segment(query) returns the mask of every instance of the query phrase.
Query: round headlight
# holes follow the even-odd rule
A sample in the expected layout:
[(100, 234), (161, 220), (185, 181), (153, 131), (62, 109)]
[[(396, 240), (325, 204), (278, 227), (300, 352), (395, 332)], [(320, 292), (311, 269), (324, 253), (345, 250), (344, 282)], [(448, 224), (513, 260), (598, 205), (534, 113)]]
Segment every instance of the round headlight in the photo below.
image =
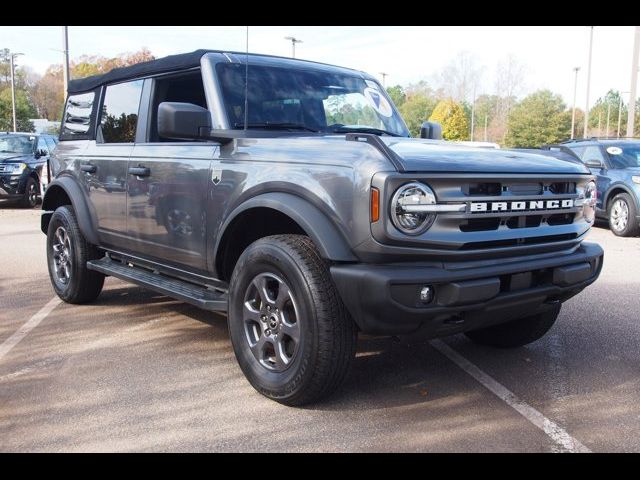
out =
[(597, 198), (597, 190), (595, 181), (591, 181), (585, 186), (584, 191), (583, 216), (588, 223), (593, 223), (595, 219), (595, 210)]
[(395, 226), (402, 232), (409, 235), (417, 235), (422, 233), (432, 225), (436, 217), (435, 213), (421, 211), (421, 207), (436, 204), (436, 200), (434, 192), (426, 185), (415, 182), (404, 185), (397, 190), (394, 195), (391, 204), (391, 218)]

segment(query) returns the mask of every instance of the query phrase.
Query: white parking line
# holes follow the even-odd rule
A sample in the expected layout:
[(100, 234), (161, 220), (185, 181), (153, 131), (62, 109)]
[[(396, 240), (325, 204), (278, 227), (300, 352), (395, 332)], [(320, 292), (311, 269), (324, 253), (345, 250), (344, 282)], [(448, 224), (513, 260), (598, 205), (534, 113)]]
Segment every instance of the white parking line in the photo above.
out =
[(45, 318), (50, 314), (53, 309), (62, 301), (57, 296), (53, 298), (35, 314), (18, 330), (14, 333), (0, 345), (0, 361), (12, 349), (33, 329)]
[(530, 422), (543, 431), (557, 444), (565, 451), (575, 453), (591, 453), (589, 449), (576, 439), (560, 426), (546, 417), (541, 413), (520, 399), (513, 393), (464, 357), (454, 350), (441, 340), (433, 340), (429, 343), (437, 350), (452, 361), (486, 388), (523, 416)]

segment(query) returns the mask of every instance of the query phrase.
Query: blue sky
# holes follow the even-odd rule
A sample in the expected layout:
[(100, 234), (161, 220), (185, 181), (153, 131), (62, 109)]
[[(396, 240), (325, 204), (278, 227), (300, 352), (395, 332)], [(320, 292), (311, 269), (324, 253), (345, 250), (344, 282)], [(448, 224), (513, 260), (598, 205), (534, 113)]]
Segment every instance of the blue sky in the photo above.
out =
[[(485, 68), (479, 93), (492, 93), (496, 63), (512, 53), (527, 67), (524, 93), (540, 88), (548, 88), (562, 95), (569, 105), (573, 100), (573, 67), (581, 66), (578, 84), (578, 106), (585, 106), (588, 39), (588, 28), (580, 26), (566, 27), (302, 27), (298, 26), (276, 27), (249, 27), (249, 48), (251, 52), (290, 56), (291, 44), (283, 37), (294, 36), (304, 41), (296, 47), (297, 57), (360, 69), (376, 75), (380, 72), (388, 72), (387, 85), (433, 79), (458, 52), (467, 51), (477, 55), (479, 64)], [(245, 27), (194, 27), (145, 27), (72, 26), (68, 28), (71, 58), (86, 54), (112, 56), (146, 47), (159, 56), (205, 48), (245, 51)], [(591, 103), (610, 88), (629, 91), (634, 27), (596, 27), (594, 33)], [(50, 63), (60, 63), (62, 44), (61, 26), (24, 27), (1, 27), (0, 32), (0, 48), (6, 47), (25, 54), (19, 61), (42, 73)]]

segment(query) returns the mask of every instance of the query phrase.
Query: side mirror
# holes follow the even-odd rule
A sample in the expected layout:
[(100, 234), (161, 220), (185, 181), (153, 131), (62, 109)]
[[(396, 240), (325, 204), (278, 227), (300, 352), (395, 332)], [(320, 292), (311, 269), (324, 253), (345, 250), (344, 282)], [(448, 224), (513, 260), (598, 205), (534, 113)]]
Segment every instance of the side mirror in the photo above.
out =
[(442, 139), (442, 128), (440, 124), (436, 122), (423, 122), (421, 126), (420, 133), (420, 138), (438, 140)]
[(211, 129), (211, 119), (210, 112), (204, 108), (190, 103), (170, 102), (163, 102), (159, 104), (157, 121), (158, 133), (160, 137), (175, 139), (200, 139), (209, 137)]
[(604, 167), (602, 161), (597, 159), (589, 159), (584, 162), (587, 167), (592, 168), (602, 169)]
[(48, 154), (45, 150), (41, 149), (37, 150), (36, 150), (35, 154), (35, 158), (38, 159), (42, 157), (47, 156)]

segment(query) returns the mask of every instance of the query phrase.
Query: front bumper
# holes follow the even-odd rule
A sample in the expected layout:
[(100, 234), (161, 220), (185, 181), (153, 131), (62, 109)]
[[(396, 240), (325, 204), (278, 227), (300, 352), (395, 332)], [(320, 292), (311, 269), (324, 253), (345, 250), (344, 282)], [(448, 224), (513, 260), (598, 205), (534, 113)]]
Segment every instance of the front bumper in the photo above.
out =
[(11, 198), (22, 195), (24, 192), (24, 183), (22, 174), (18, 175), (9, 175), (5, 174), (0, 176), (0, 198)]
[[(344, 303), (361, 330), (365, 333), (391, 335), (416, 333), (433, 338), (489, 326), (543, 311), (553, 304), (566, 301), (597, 279), (602, 268), (604, 252), (598, 244), (583, 243), (570, 253), (533, 259), (527, 258), (487, 261), (481, 264), (445, 263), (425, 265), (415, 264), (374, 265), (370, 264), (339, 264), (331, 266), (331, 274)], [(426, 303), (419, 302), (419, 292), (424, 285), (432, 286), (435, 292), (433, 301)]]

